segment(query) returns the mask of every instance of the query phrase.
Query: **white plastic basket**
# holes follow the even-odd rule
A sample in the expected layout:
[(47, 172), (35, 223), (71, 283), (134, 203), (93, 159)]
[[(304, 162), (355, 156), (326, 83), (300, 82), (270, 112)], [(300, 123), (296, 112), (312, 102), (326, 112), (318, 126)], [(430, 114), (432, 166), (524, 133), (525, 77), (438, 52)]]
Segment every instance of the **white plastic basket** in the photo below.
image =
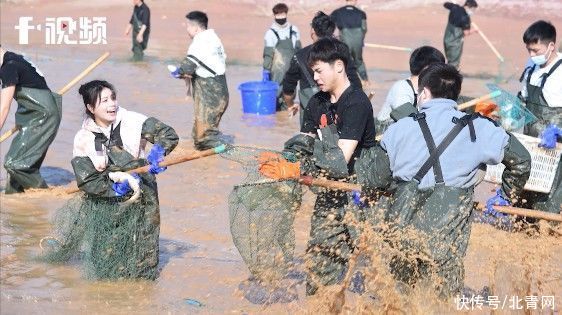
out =
[[(562, 145), (558, 144), (555, 149), (546, 149), (538, 147), (541, 139), (517, 133), (513, 133), (529, 152), (531, 156), (532, 160), (531, 174), (524, 188), (526, 190), (544, 193), (549, 193), (551, 189), (560, 159), (562, 151)], [(495, 183), (501, 183), (501, 177), (505, 167), (502, 163), (497, 165), (488, 165), (484, 180)]]

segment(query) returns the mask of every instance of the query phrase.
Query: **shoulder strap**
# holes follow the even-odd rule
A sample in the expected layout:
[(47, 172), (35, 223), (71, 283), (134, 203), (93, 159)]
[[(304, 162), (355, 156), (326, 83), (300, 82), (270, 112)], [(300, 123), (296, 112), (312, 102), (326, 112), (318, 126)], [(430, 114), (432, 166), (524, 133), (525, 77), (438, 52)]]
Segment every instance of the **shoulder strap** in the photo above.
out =
[(543, 88), (546, 82), (546, 80), (562, 63), (562, 59), (557, 62), (553, 66), (549, 71), (548, 73), (542, 75), (541, 89)]
[[(423, 136), (428, 148), (430, 155), (436, 150), (436, 146), (433, 138), (425, 118), (425, 113), (412, 114), (414, 120), (417, 121), (422, 131)], [(434, 175), (436, 182), (441, 183), (443, 182), (443, 178), (441, 166), (437, 156), (437, 158), (433, 164)], [(415, 178), (419, 183), (425, 174), (418, 178), (419, 171)]]
[(309, 69), (300, 62), (297, 55), (295, 54), (294, 58), (299, 66), (305, 77), (311, 88), (318, 87), (310, 74)]
[(274, 34), (277, 38), (278, 42), (280, 39), (280, 37), (277, 31), (276, 31), (272, 28), (269, 29), (274, 33)]
[(529, 71), (534, 69), (534, 65), (530, 66), (527, 66), (523, 71), (520, 77), (519, 82), (523, 82), (524, 77), (525, 79), (525, 74)]
[[(460, 132), (466, 125), (470, 125), (472, 129), (471, 132), (471, 141), (475, 142), (474, 128), (471, 121), (477, 117), (476, 115), (468, 114), (459, 119), (455, 117), (452, 121), (456, 124), (453, 128), (446, 136), (436, 149), (431, 152), (429, 157), (414, 177), (414, 179), (420, 182), (422, 178), (426, 175), (430, 168), (435, 166), (439, 161), (439, 157), (452, 142)], [(443, 183), (443, 178), (436, 178), (436, 183)], [(423, 118), (425, 122), (425, 114)], [(420, 122), (421, 118), (417, 120)], [(423, 125), (420, 123), (420, 127)], [(423, 126), (422, 129), (423, 132)]]
[(214, 76), (216, 76), (217, 75), (215, 71), (214, 71), (209, 67), (193, 55), (190, 54), (186, 56), (189, 58), (190, 58), (212, 74)]
[(406, 79), (407, 83), (409, 84), (412, 89), (414, 95), (414, 99), (413, 106), (416, 107), (417, 107), (417, 95), (416, 90), (415, 90), (413, 85), (410, 79)]

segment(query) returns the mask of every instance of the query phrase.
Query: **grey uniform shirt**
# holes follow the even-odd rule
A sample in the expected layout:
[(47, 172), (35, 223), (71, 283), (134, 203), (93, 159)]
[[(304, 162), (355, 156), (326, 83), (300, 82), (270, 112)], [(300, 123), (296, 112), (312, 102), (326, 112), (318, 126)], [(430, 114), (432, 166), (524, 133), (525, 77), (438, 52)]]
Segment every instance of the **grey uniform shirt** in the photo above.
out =
[[(494, 165), (501, 163), (509, 137), (505, 130), (484, 118), (478, 118), (473, 120), (476, 136), (476, 142), (471, 142), (468, 126), (464, 128), (446, 149), (439, 159), (441, 166), (445, 185), (450, 187), (467, 188), (476, 184), (479, 180), (478, 171), (484, 168), (486, 164)], [(381, 143), (382, 148), (386, 150), (394, 180), (401, 181), (411, 181), (422, 166), (429, 157), (429, 151), (418, 122), (411, 118), (404, 118), (391, 125), (384, 134)], [(426, 120), (437, 147), (454, 126), (453, 117), (461, 118), (465, 113), (458, 111), (456, 102), (448, 99), (433, 99), (421, 105), (420, 112), (426, 113)], [(422, 189), (435, 186), (435, 180), (432, 168), (423, 178), (418, 187)]]

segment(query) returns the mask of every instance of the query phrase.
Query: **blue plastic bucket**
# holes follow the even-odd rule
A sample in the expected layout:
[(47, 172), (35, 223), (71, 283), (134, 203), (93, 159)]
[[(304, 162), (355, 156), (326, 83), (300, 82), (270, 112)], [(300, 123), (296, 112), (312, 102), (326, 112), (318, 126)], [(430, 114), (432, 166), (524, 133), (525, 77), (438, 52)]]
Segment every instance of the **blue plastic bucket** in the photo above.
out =
[(248, 113), (262, 115), (268, 115), (276, 113), (276, 102), (277, 92), (279, 87), (278, 83), (271, 81), (252, 81), (240, 84), (238, 88), (241, 92), (243, 111), (244, 113)]

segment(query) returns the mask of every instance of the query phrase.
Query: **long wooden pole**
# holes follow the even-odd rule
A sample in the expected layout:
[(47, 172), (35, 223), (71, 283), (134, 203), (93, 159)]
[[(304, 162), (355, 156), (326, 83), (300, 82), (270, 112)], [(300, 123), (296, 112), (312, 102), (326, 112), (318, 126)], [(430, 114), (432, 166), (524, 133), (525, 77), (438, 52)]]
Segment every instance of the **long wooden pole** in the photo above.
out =
[(461, 104), (457, 106), (457, 109), (461, 111), (476, 105), (477, 103), (500, 96), (501, 95), (501, 91), (499, 90), (495, 90), (495, 91), (472, 100)]
[(7, 131), (3, 134), (0, 137), (0, 143), (1, 143), (8, 138), (17, 132), (21, 129), (21, 126), (17, 125), (11, 129)]
[[(69, 89), (82, 79), (110, 56), (110, 52), (106, 52), (91, 64), (83, 71), (62, 88), (56, 93), (62, 95), (66, 93)], [(15, 126), (0, 137), (0, 143), (1, 143), (8, 138), (21, 129), (21, 126)]]
[(105, 53), (101, 55), (98, 59), (91, 64), (84, 70), (72, 80), (61, 89), (58, 92), (58, 94), (62, 95), (64, 94), (73, 86), (87, 75), (110, 56), (110, 52), (105, 52)]
[[(202, 151), (199, 151), (193, 154), (189, 154), (176, 156), (168, 156), (158, 165), (161, 167), (165, 167), (178, 164), (189, 161), (201, 158), (218, 154), (226, 151), (227, 149), (225, 145), (220, 145), (220, 146)], [(127, 171), (127, 173), (146, 173), (150, 170), (150, 165), (147, 165)], [(69, 194), (75, 193), (79, 191), (80, 188), (74, 187), (67, 190), (66, 189), (66, 193)]]
[(385, 45), (369, 43), (365, 43), (364, 45), (365, 47), (376, 48), (386, 49), (393, 50), (404, 51), (408, 52), (412, 52), (413, 50), (412, 48), (396, 46), (389, 45)]
[(495, 47), (490, 41), (484, 33), (478, 26), (477, 24), (473, 22), (472, 25), (478, 32), (482, 38), (493, 52), (496, 56), (501, 62), (504, 62), (504, 58), (498, 51)]

